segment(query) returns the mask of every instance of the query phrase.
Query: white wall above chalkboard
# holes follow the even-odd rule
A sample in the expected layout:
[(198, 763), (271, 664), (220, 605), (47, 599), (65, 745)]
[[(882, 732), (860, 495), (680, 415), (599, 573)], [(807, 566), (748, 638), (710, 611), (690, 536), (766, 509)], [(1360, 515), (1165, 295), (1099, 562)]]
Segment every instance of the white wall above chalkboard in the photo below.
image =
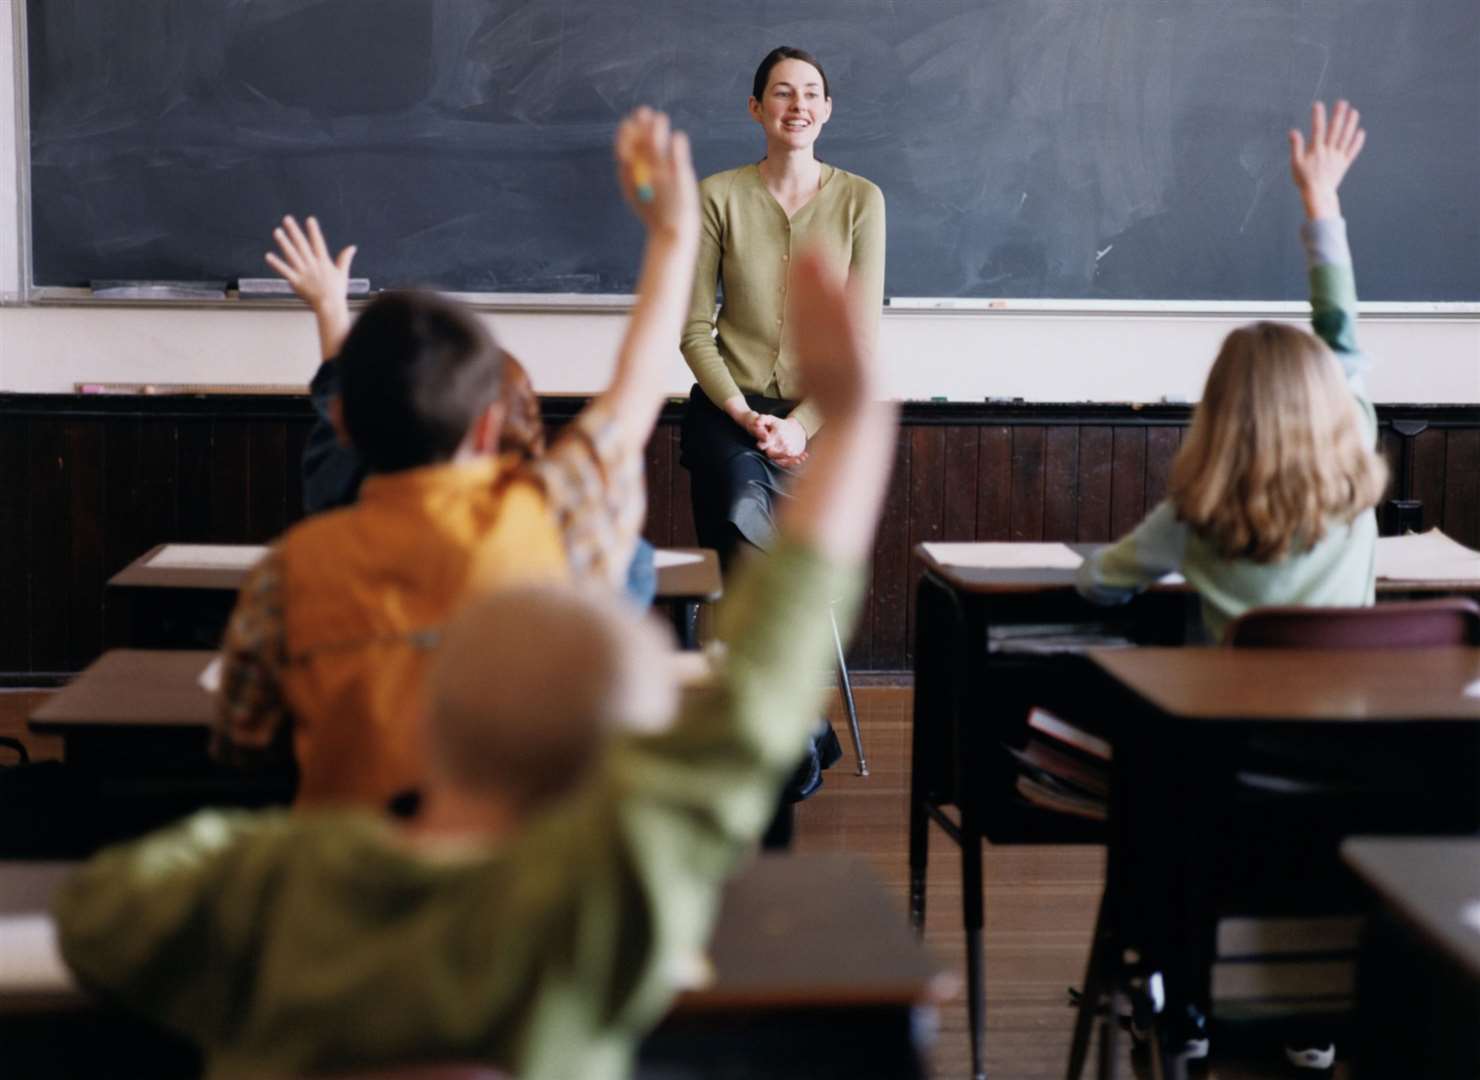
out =
[(629, 293), (640, 237), (615, 196), (607, 144), (620, 113), (640, 101), (667, 107), (694, 136), (699, 166), (712, 171), (757, 158), (761, 139), (743, 111), (751, 70), (764, 51), (782, 41), (813, 49), (828, 68), (837, 108), (819, 146), (825, 158), (880, 183), (890, 203), (888, 294), (895, 296), (1111, 300), (1299, 300), (1305, 292), (1295, 233), (1299, 209), (1286, 181), (1284, 132), (1317, 96), (1349, 95), (1364, 109), (1373, 137), (1345, 192), (1365, 298), (1386, 301), (1480, 301), (1480, 146), (1473, 120), (1480, 89), (1480, 24), (1473, 0), (1202, 0), (1168, 5), (1164, 0), (931, 0), (802, 0), (785, 6), (640, 0), (171, 0), (105, 5), (27, 0), (34, 283), (77, 286), (96, 278), (228, 280), (258, 272), (267, 230), (283, 211), (318, 211), (335, 237), (362, 245), (357, 268), (377, 286), (420, 281), (474, 292)]

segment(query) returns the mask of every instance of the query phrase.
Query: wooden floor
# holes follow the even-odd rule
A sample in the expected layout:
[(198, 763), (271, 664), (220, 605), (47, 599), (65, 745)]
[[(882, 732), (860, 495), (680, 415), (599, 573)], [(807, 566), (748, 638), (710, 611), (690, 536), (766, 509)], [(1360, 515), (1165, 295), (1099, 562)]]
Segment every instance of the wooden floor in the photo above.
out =
[[(1067, 1002), (1067, 991), (1081, 981), (1103, 870), (1103, 851), (1093, 847), (1023, 847), (989, 848), (985, 860), (985, 942), (988, 1012), (987, 1065), (993, 1080), (1062, 1077), (1074, 1014)], [(909, 731), (912, 694), (908, 687), (859, 688), (857, 696), (871, 776), (857, 777), (841, 708), (834, 706), (833, 721), (848, 753), (827, 775), (823, 790), (799, 808), (796, 848), (801, 851), (846, 851), (868, 856), (881, 880), (897, 895), (901, 919), (906, 918)], [(955, 847), (941, 833), (933, 831), (928, 892), (926, 943), (943, 965), (958, 972), (964, 989), (964, 936), (962, 932), (959, 862)], [(958, 1000), (943, 1007), (933, 1057), (935, 1076), (951, 1080), (970, 1077), (964, 1003)], [(58, 756), (57, 742), (25, 736), (24, 717), (47, 692), (0, 692), (0, 735), (23, 735), (37, 758)], [(1283, 1072), (1241, 1064), (1208, 1069), (1204, 1075), (1231, 1080), (1260, 1080)], [(1136, 1074), (1129, 1063), (1120, 1072), (1126, 1078)]]

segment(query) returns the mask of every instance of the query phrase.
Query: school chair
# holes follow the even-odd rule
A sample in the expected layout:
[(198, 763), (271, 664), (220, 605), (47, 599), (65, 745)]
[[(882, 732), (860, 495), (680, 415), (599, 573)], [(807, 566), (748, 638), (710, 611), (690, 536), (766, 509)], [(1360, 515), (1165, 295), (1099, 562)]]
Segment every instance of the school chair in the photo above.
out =
[[(1219, 959), (1212, 944), (1218, 918), (1229, 911), (1261, 917), (1295, 914), (1329, 916), (1352, 913), (1357, 903), (1335, 851), (1341, 836), (1357, 831), (1416, 833), (1468, 831), (1476, 827), (1474, 802), (1461, 783), (1413, 797), (1425, 787), (1425, 768), (1407, 768), (1404, 756), (1368, 751), (1345, 761), (1339, 748), (1340, 732), (1320, 731), (1318, 725), (1293, 724), (1276, 739), (1250, 739), (1242, 758), (1218, 763), (1232, 783), (1209, 781), (1204, 790), (1209, 799), (1222, 797), (1229, 805), (1208, 812), (1205, 819), (1231, 825), (1257, 820), (1259, 826), (1218, 829), (1220, 882), (1204, 884), (1211, 925), (1197, 927), (1210, 963)], [(1351, 649), (1433, 649), (1480, 645), (1480, 606), (1466, 598), (1445, 598), (1362, 607), (1270, 607), (1251, 610), (1231, 623), (1225, 641), (1230, 648)], [(1125, 990), (1144, 996), (1151, 992), (1140, 972), (1135, 986), (1108, 986), (1112, 980), (1127, 982), (1108, 934), (1109, 884), (1097, 920), (1066, 1076), (1075, 1080), (1081, 1075), (1098, 1004)], [(1164, 1045), (1154, 1021), (1147, 1037), (1160, 1076), (1183, 1076), (1186, 1066)], [(1118, 1062), (1104, 1052), (1115, 1040), (1102, 1041), (1101, 1078), (1114, 1078)], [(1257, 879), (1227, 867), (1257, 868)], [(1112, 1015), (1104, 1020), (1107, 1029), (1118, 1021)]]
[(1227, 644), (1236, 647), (1271, 648), (1426, 648), (1480, 644), (1480, 605), (1466, 598), (1437, 599), (1383, 604), (1373, 607), (1312, 607), (1284, 606), (1253, 609), (1233, 621), (1227, 632)]
[(829, 614), (835, 645), (840, 688), (842, 692), (845, 709), (849, 721), (850, 733), (856, 759), (856, 773), (860, 776), (869, 776), (869, 770), (862, 743), (860, 726), (846, 658), (845, 648), (834, 611), (830, 608)]

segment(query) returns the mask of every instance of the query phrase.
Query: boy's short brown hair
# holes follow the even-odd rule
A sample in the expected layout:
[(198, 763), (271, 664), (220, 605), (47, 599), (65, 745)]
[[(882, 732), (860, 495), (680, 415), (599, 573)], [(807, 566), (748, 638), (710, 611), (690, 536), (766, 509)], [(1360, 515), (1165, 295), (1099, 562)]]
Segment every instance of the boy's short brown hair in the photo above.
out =
[(347, 335), (339, 356), (343, 421), (349, 438), (371, 472), (393, 472), (447, 461), (456, 453), (476, 418), (501, 396), (504, 354), (484, 325), (468, 308), (427, 291), (400, 291), (382, 295), (366, 308)]

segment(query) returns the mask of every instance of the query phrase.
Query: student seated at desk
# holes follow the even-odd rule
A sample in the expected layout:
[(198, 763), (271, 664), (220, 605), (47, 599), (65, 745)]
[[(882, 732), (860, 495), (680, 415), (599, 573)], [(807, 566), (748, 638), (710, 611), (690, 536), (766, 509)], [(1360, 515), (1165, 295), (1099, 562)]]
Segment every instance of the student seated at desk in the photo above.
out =
[[(285, 750), (289, 735), (299, 768), (299, 805), (356, 802), (380, 805), (419, 786), (423, 776), (423, 754), (412, 730), (427, 668), (443, 622), (469, 594), (499, 585), (575, 579), (622, 585), (645, 513), (641, 457), (663, 399), (662, 370), (683, 316), (697, 242), (697, 188), (683, 139), (670, 144), (666, 118), (643, 111), (628, 120), (620, 133), (622, 185), (649, 233), (638, 293), (612, 384), (538, 461), (516, 466), (496, 456), (506, 405), (499, 400), (503, 354), (471, 311), (427, 293), (390, 294), (371, 304), (348, 332), (339, 351), (341, 426), (370, 471), (354, 505), (306, 520), (287, 532), (247, 579), (228, 627), (215, 747), (220, 757), (239, 762)], [(344, 296), (349, 253), (333, 260), (316, 227), (305, 237), (290, 220), (282, 231), (284, 258), (276, 261), (301, 295)], [(632, 161), (638, 155), (661, 155), (650, 201), (633, 196)], [(315, 305), (321, 320), (337, 318), (333, 305)], [(324, 341), (339, 340), (330, 324)]]
[(54, 905), (61, 951), (81, 984), (194, 1039), (206, 1049), (212, 1077), (307, 1077), (411, 1063), (486, 1062), (521, 1080), (591, 1080), (628, 1075), (636, 1041), (660, 1019), (703, 953), (724, 881), (765, 827), (784, 779), (807, 748), (833, 643), (828, 601), (847, 625), (856, 611), (896, 436), (893, 407), (876, 404), (877, 380), (842, 280), (815, 256), (803, 256), (792, 282), (803, 379), (831, 431), (781, 512), (776, 548), (742, 569), (720, 615), (729, 651), (713, 682), (690, 697), (670, 728), (675, 691), (664, 660), (672, 644), (605, 592), (555, 584), (504, 590), (468, 605), (452, 622), (431, 674), (426, 795), (417, 818), (403, 823), (364, 809), (250, 813), (206, 812), (157, 835), (102, 853), (63, 887)]
[(1373, 510), (1385, 486), (1387, 469), (1376, 448), (1376, 414), (1361, 381), (1365, 364), (1355, 345), (1356, 290), (1337, 189), (1364, 141), (1356, 109), (1337, 103), (1328, 125), (1323, 103), (1313, 106), (1311, 141), (1291, 131), (1291, 168), (1307, 214), (1302, 233), (1310, 269), (1313, 335), (1281, 324), (1261, 322), (1231, 332), (1225, 340), (1212, 369), (1186, 439), (1173, 462), (1168, 497), (1127, 537), (1087, 558), (1079, 571), (1079, 588), (1088, 598), (1105, 603), (1121, 602), (1168, 573), (1181, 572), (1201, 596), (1204, 626), (1210, 639), (1220, 641), (1229, 622), (1250, 608), (1269, 605), (1358, 606), (1374, 603), (1376, 522)]

